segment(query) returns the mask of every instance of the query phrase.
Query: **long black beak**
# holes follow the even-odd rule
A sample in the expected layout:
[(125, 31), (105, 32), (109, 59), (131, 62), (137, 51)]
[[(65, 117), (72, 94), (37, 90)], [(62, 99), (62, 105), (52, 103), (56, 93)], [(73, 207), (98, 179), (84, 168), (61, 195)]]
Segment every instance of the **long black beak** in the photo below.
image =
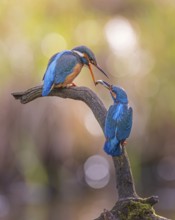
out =
[(111, 90), (112, 85), (111, 85), (106, 82), (102, 80), (98, 80), (97, 79), (96, 84), (101, 84), (102, 85), (109, 90)]
[(96, 64), (93, 65), (98, 69), (108, 78), (109, 78), (107, 74), (103, 71), (103, 69)]

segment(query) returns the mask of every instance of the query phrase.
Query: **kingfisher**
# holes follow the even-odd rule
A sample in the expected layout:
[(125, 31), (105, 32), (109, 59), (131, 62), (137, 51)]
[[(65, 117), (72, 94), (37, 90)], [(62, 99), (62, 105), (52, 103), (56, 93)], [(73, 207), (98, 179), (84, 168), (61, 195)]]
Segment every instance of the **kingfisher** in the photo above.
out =
[(101, 84), (110, 91), (110, 93), (114, 102), (109, 108), (105, 121), (105, 126), (104, 131), (106, 139), (104, 146), (104, 151), (108, 154), (112, 156), (119, 156), (122, 154), (124, 145), (126, 144), (126, 140), (129, 136), (131, 131), (132, 125), (133, 116), (133, 112), (132, 107), (129, 106), (128, 102), (128, 98), (126, 93), (125, 90), (119, 87), (111, 85), (106, 82), (102, 80), (98, 80), (97, 79), (96, 84), (100, 83)]
[(79, 74), (81, 70), (84, 65), (88, 67), (90, 71), (94, 83), (96, 86), (95, 78), (92, 69), (92, 65), (93, 65), (97, 68), (107, 77), (108, 77), (106, 73), (97, 65), (97, 62), (94, 54), (88, 47), (84, 46), (78, 46), (70, 50), (65, 50), (61, 52), (57, 53), (50, 58), (48, 65), (43, 78), (44, 84), (43, 82), (42, 96), (47, 96), (54, 87), (61, 88), (67, 87), (70, 86), (76, 86), (73, 82), (74, 78)]

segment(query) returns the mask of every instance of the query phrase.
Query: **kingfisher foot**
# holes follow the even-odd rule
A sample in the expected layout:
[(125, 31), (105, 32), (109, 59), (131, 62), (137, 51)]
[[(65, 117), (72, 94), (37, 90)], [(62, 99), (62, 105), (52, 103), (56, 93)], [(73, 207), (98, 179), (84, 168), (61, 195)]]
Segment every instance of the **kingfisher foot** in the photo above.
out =
[(76, 84), (74, 83), (70, 83), (72, 84), (67, 84), (66, 88), (72, 87), (76, 87)]
[(122, 141), (121, 144), (122, 148), (123, 147), (128, 143), (126, 141)]

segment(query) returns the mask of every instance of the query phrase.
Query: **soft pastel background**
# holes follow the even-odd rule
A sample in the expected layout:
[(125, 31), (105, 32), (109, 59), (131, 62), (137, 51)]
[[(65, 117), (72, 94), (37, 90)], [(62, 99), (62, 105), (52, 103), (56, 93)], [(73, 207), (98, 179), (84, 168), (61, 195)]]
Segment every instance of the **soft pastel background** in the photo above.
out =
[[(160, 202), (155, 206), (157, 213), (170, 218), (175, 218), (175, 0), (63, 0), (39, 0), (35, 1), (23, 0), (0, 0), (0, 151), (0, 220), (63, 220), (67, 219), (76, 220), (90, 220), (98, 216), (104, 208), (111, 209), (117, 198), (113, 165), (109, 156), (105, 155), (102, 149), (104, 138), (101, 130), (90, 110), (85, 104), (77, 101), (63, 99), (56, 97), (40, 98), (26, 105), (22, 105), (11, 97), (11, 92), (24, 90), (42, 83), (42, 77), (46, 68), (48, 60), (53, 53), (65, 49), (70, 49), (75, 46), (84, 44), (91, 48), (96, 55), (99, 64), (110, 76), (110, 83), (122, 85), (128, 93), (131, 104), (134, 110), (134, 124), (131, 136), (128, 141), (127, 148), (131, 163), (138, 193), (142, 196), (159, 195)], [(111, 103), (111, 98), (107, 91), (99, 85), (95, 88), (88, 70), (84, 69), (74, 82), (78, 85), (88, 86), (98, 94), (108, 108)], [(94, 69), (96, 79), (104, 78), (98, 70)]]

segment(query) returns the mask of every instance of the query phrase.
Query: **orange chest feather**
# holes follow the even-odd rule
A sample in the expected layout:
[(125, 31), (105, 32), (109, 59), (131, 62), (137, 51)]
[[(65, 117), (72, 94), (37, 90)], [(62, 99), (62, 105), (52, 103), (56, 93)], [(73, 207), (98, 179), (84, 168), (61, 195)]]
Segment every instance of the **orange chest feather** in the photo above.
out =
[(83, 65), (78, 63), (74, 68), (72, 73), (67, 76), (64, 82), (64, 86), (65, 85), (72, 83), (72, 82), (76, 76), (80, 73), (81, 70)]

